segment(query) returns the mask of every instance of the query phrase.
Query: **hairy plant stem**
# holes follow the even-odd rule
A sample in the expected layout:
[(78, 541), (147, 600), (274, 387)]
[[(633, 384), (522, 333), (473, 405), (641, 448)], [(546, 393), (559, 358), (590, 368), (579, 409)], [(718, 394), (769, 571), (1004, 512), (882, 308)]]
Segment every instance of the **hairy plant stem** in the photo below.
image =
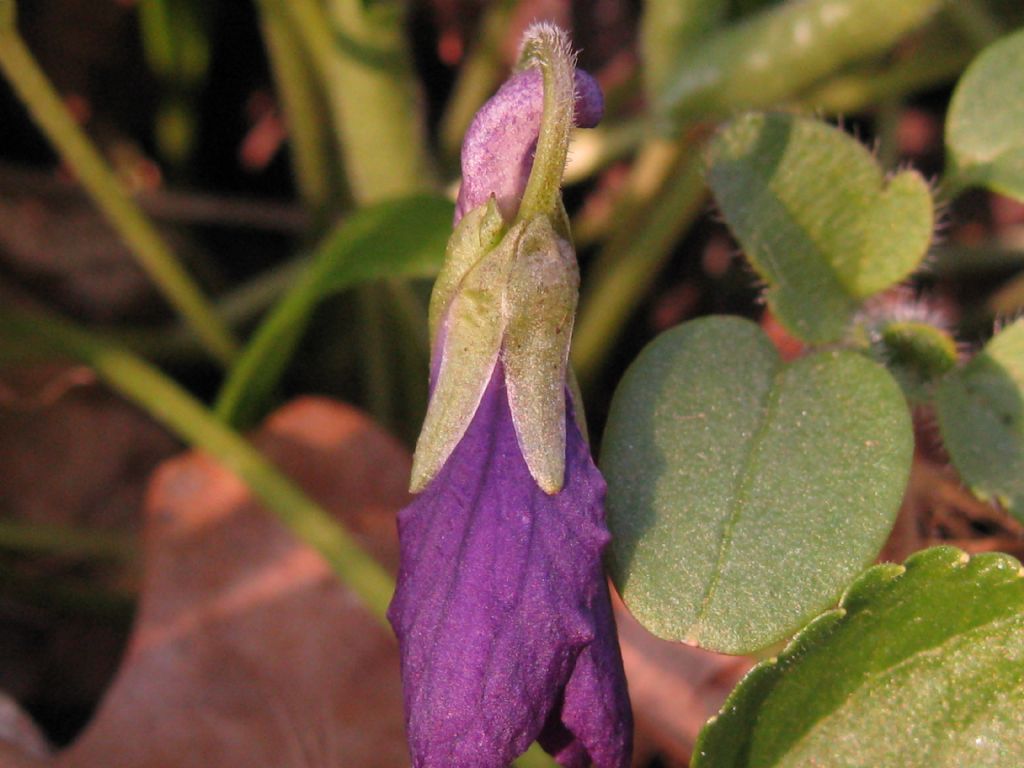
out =
[(100, 154), (68, 112), (60, 97), (25, 45), (13, 24), (13, 2), (7, 0), (0, 25), (0, 67), (37, 124), (92, 197), (139, 262), (173, 307), (179, 311), (208, 352), (221, 363), (228, 363), (234, 358), (237, 348), (236, 342), (207, 299), (185, 270), (154, 226), (122, 188), (117, 179)]
[(52, 316), (0, 308), (0, 322), (6, 330), (87, 364), (115, 390), (142, 408), (187, 443), (208, 453), (237, 475), (281, 522), (298, 538), (318, 551), (329, 563), (342, 582), (356, 593), (375, 616), (383, 622), (393, 588), (392, 578), (328, 513), (297, 487), (240, 435), (224, 425), (203, 405), (158, 370), (126, 350)]

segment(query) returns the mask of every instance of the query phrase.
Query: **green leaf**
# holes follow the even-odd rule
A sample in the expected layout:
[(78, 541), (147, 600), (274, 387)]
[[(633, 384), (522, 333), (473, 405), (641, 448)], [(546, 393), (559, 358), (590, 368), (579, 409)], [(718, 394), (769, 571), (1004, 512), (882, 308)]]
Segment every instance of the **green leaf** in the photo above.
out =
[(971, 558), (955, 548), (941, 547), (915, 554), (902, 566), (888, 564), (871, 567), (850, 588), (837, 609), (823, 614), (799, 634), (779, 656), (756, 666), (731, 694), (720, 714), (708, 722), (698, 740), (691, 763), (694, 768), (788, 768), (826, 766), (849, 768), (992, 768), (1024, 765), (1024, 584), (1020, 563), (1006, 554), (986, 554)]
[(900, 389), (883, 368), (854, 352), (822, 352), (784, 365), (768, 339), (754, 323), (736, 318), (715, 317), (693, 321), (661, 335), (641, 353), (625, 375), (613, 400), (603, 444), (602, 469), (608, 482), (609, 566), (614, 582), (633, 614), (655, 635), (730, 653), (752, 652), (783, 639), (836, 600), (849, 580), (876, 556), (892, 526), (908, 477), (913, 442), (909, 415)]
[(904, 171), (886, 180), (870, 152), (846, 133), (816, 120), (780, 114), (747, 114), (724, 126), (709, 148), (709, 182), (725, 218), (760, 276), (768, 283), (768, 302), (789, 331), (809, 342), (837, 341), (863, 300), (905, 278), (922, 262), (932, 238), (934, 214), (928, 183), (915, 171)]
[(454, 209), (449, 201), (433, 195), (417, 195), (362, 208), (342, 222), (318, 248), (308, 268), (296, 283), (265, 318), (230, 372), (217, 400), (216, 412), (227, 423), (237, 426), (249, 426), (261, 416), (303, 333), (313, 309), (326, 297), (363, 282), (387, 277), (396, 278), (425, 277), (436, 274), (441, 267)]
[(1020, 519), (1024, 521), (1024, 319), (1017, 321), (995, 336), (978, 355), (962, 368), (952, 373), (940, 384), (936, 397), (936, 407), (943, 439), (953, 463), (963, 479), (979, 497), (997, 500)]
[(1024, 31), (1019, 31), (992, 44), (971, 64), (957, 85), (947, 117), (946, 131), (949, 165), (948, 174), (954, 186), (980, 185), (1024, 201), (1024, 99), (1020, 98), (1024, 90)]

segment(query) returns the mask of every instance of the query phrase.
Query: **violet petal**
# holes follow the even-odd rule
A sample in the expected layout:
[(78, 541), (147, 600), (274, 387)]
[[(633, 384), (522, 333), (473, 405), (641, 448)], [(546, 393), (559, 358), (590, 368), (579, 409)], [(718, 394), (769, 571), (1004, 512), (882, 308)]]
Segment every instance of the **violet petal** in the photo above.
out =
[(562, 492), (549, 497), (533, 482), (518, 446), (507, 399), (503, 371), (499, 363), (467, 433), (438, 476), (398, 518), (402, 560), (397, 592), (388, 613), (401, 645), (409, 741), (416, 768), (504, 768), (538, 737), (563, 765), (626, 768), (630, 758), (632, 722), (600, 553), (608, 540), (602, 505), (605, 487), (568, 408), (566, 481)]
[[(486, 202), (492, 193), (496, 196), (499, 209), (506, 220), (510, 221), (514, 218), (529, 177), (543, 110), (543, 79), (539, 69), (532, 67), (512, 76), (477, 113), (465, 136), (462, 149), (462, 181), (456, 206), (455, 221), (459, 221), (466, 212)], [(586, 72), (575, 70), (575, 120), (577, 125), (586, 128), (596, 126), (603, 114), (603, 96), (595, 80)]]

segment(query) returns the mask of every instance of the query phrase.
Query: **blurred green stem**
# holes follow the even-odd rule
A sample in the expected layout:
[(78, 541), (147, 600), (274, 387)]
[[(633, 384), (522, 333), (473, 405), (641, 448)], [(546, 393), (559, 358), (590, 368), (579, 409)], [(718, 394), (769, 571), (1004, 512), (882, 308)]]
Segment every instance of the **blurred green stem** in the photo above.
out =
[(363, 367), (365, 400), (367, 408), (377, 421), (389, 427), (395, 424), (395, 394), (397, 385), (391, 360), (396, 351), (387, 341), (384, 333), (385, 309), (387, 305), (387, 296), (382, 285), (362, 286), (357, 295), (359, 313), (361, 318), (360, 349), (362, 358), (365, 362)]
[(56, 578), (52, 575), (45, 579), (22, 573), (20, 569), (0, 562), (0, 593), (7, 599), (11, 598), (40, 607), (49, 612), (86, 616), (93, 620), (100, 618), (123, 625), (127, 632), (136, 604), (136, 597), (126, 590), (117, 590), (71, 578)]
[(264, 2), (260, 19), (277, 91), (285, 112), (291, 150), (293, 171), (299, 191), (308, 206), (322, 218), (337, 208), (344, 198), (340, 162), (333, 143), (325, 96), (315, 75), (313, 64), (292, 25), (292, 21), (277, 3)]
[[(265, 16), (277, 12), (288, 17), (297, 38), (306, 47), (327, 99), (337, 141), (336, 147), (344, 165), (349, 189), (356, 204), (362, 206), (435, 187), (435, 179), (426, 144), (424, 120), (419, 107), (415, 77), (404, 29), (404, 3), (397, 0), (377, 0), (371, 3), (352, 0), (260, 0)], [(394, 382), (379, 326), (388, 312), (380, 290), (370, 287), (359, 290), (363, 321), (359, 333), (361, 338), (378, 340), (366, 348), (369, 405), (375, 416), (390, 421), (394, 410), (388, 405)], [(412, 329), (402, 328), (402, 334), (412, 333)]]
[(677, 123), (684, 120), (728, 115), (737, 109), (762, 107), (778, 103), (850, 65), (885, 52), (907, 34), (925, 23), (945, 4), (943, 0), (805, 0), (774, 5), (716, 33), (703, 44), (685, 53), (662, 91), (657, 112)]
[[(307, 268), (309, 263), (309, 257), (298, 257), (269, 269), (221, 296), (215, 308), (218, 315), (228, 327), (236, 328), (249, 322), (265, 310), (294, 283)], [(151, 359), (164, 360), (184, 360), (193, 358), (197, 350), (194, 337), (186, 328), (176, 325), (171, 327), (148, 329), (130, 329), (110, 332), (110, 337), (139, 354)]]
[(946, 5), (946, 12), (965, 36), (979, 51), (984, 48), (1004, 34), (1003, 26), (984, 0), (957, 0)]
[(857, 112), (885, 99), (895, 99), (942, 85), (951, 81), (960, 73), (973, 56), (973, 52), (966, 47), (941, 45), (924, 49), (915, 55), (885, 69), (868, 68), (831, 79), (801, 98), (801, 103), (810, 108), (821, 110), (829, 114), (847, 114)]
[(382, 621), (394, 587), (391, 577), (331, 516), (291, 482), (241, 436), (224, 425), (198, 401), (159, 371), (127, 351), (57, 318), (34, 313), (30, 315), (0, 307), (0, 323), (7, 332), (22, 336), (90, 365), (111, 387), (138, 405), (189, 444), (207, 452), (244, 481), (252, 491), (293, 534), (322, 554), (342, 581), (358, 595), (375, 616)]
[(479, 26), (477, 41), (459, 68), (457, 79), (441, 120), (439, 132), (440, 144), (444, 157), (453, 164), (457, 162), (464, 135), (477, 110), (490, 97), (506, 69), (506, 65), (502, 58), (501, 45), (508, 32), (508, 27), (519, 0), (498, 0), (485, 8), (483, 18)]
[(247, 428), (258, 420), (277, 385), (298, 339), (306, 330), (307, 320), (316, 297), (320, 295), (320, 282), (326, 278), (325, 271), (330, 266), (325, 258), (314, 256), (294, 278), (290, 285), (254, 333), (235, 366), (230, 370), (216, 401), (215, 413), (224, 423), (237, 428)]
[(724, 18), (729, 6), (728, 0), (648, 0), (644, 3), (640, 26), (640, 50), (643, 62), (643, 76), (645, 90), (650, 101), (655, 101), (675, 71), (676, 62), (698, 40), (719, 26)]
[(876, 113), (877, 157), (880, 165), (886, 172), (895, 171), (900, 159), (899, 126), (902, 115), (902, 100), (887, 97), (878, 103)]
[(634, 224), (617, 230), (600, 253), (581, 296), (580, 310), (574, 337), (572, 360), (584, 392), (591, 384), (630, 316), (661, 270), (675, 242), (687, 230), (699, 213), (706, 197), (701, 156), (697, 148), (684, 141), (680, 146), (676, 163), (666, 180), (634, 217)]
[(422, 118), (418, 110), (413, 70), (404, 37), (402, 5), (394, 0), (382, 0), (368, 5), (356, 0), (328, 0), (327, 10), (316, 0), (260, 0), (265, 12), (286, 13), (296, 34), (309, 53), (330, 103), (331, 113), (352, 194), (359, 205), (429, 188), (433, 183)]
[(137, 549), (133, 538), (116, 532), (83, 529), (79, 527), (0, 519), (0, 549), (81, 558), (126, 561), (132, 559)]
[(3, 10), (5, 17), (0, 20), (0, 67), (38, 125), (69, 166), (168, 300), (187, 321), (210, 354), (221, 363), (229, 363), (236, 353), (236, 342), (209, 302), (181, 265), (156, 229), (125, 192), (98, 152), (68, 112), (61, 99), (25, 45), (13, 24), (14, 2), (6, 0)]

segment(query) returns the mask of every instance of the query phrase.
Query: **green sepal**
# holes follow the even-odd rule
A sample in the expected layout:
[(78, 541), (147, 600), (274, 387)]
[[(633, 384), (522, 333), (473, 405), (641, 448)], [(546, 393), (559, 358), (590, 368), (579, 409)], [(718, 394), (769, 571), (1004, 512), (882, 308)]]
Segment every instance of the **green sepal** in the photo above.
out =
[(498, 209), (496, 199), (492, 196), (486, 203), (466, 213), (456, 226), (447, 244), (444, 262), (433, 287), (429, 308), (429, 325), (431, 344), (435, 343), (441, 322), (464, 277), (484, 256), (498, 244), (505, 228), (505, 223)]
[[(414, 456), (410, 491), (421, 492), (440, 470), (464, 435), (475, 414), (499, 357), (506, 321), (502, 305), (519, 238), (526, 226), (520, 224), (513, 227), (497, 246), (484, 255), (466, 271), (461, 281), (454, 281), (454, 288), (442, 286), (442, 290), (454, 293), (447, 303), (447, 312), (438, 309), (447, 319), (436, 382)], [(470, 251), (459, 251), (459, 258), (466, 259)], [(453, 267), (453, 273), (464, 269), (464, 263)]]
[(549, 217), (541, 216), (531, 219), (519, 241), (505, 299), (507, 326), (502, 354), (511, 413), (521, 451), (532, 476), (546, 493), (553, 494), (561, 490), (564, 480), (566, 444), (565, 397), (568, 357), (579, 286), (579, 273), (572, 244), (556, 234)]
[[(924, 404), (930, 400), (933, 388), (940, 378), (955, 367), (957, 362), (957, 353), (955, 341), (948, 331), (925, 322), (914, 320), (887, 320), (872, 326), (866, 325), (855, 329), (854, 343), (863, 343), (870, 357), (887, 367), (903, 390), (908, 401), (913, 405)], [(861, 334), (866, 338), (856, 338)]]

